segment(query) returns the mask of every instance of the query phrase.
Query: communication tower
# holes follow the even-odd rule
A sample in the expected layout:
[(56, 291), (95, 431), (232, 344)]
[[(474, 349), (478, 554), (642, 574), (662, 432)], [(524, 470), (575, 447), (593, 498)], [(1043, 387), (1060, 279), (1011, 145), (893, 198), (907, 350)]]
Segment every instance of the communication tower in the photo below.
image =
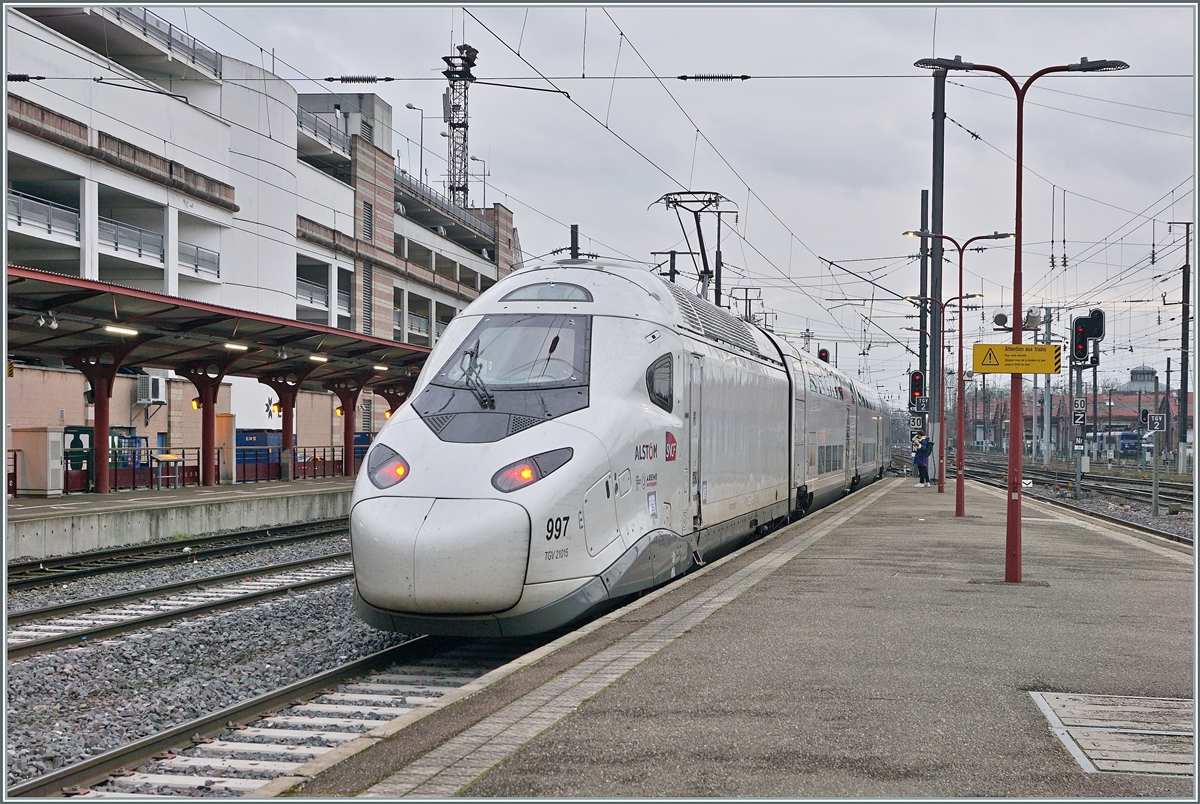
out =
[(442, 72), (449, 82), (449, 87), (443, 98), (444, 119), (449, 128), (448, 143), (448, 193), (451, 201), (461, 208), (468, 208), (468, 90), (470, 83), (477, 80), (470, 70), (475, 66), (478, 50), (466, 44), (456, 46), (459, 55), (445, 56), (443, 60), (448, 68)]

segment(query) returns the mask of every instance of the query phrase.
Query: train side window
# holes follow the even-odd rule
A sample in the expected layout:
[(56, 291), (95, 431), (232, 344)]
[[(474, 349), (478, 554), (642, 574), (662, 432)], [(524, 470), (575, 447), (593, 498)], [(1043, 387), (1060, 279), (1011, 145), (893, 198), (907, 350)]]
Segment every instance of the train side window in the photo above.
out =
[(671, 354), (665, 354), (653, 362), (646, 370), (646, 385), (651, 402), (669, 413), (673, 410), (673, 360)]

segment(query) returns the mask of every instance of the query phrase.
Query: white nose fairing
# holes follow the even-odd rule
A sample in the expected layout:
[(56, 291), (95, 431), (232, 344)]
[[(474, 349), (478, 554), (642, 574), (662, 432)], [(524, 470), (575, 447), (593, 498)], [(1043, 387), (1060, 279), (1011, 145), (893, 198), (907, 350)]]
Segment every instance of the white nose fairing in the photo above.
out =
[(502, 500), (380, 497), (363, 501), (353, 508), (351, 528), (355, 536), (354, 548), (355, 572), (360, 595), (370, 604), (381, 609), (436, 614), (484, 614), (507, 610), (520, 601), (528, 564), (530, 522), (522, 506)]

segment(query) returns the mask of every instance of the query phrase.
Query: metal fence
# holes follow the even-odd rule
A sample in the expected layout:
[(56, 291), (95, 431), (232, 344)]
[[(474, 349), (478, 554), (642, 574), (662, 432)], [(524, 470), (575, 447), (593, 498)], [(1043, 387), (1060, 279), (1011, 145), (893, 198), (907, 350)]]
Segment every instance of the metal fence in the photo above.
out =
[[(292, 479), (304, 479), (343, 476), (343, 448), (334, 446), (321, 447), (293, 447), (292, 452)], [(282, 447), (238, 447), (236, 451), (236, 483), (250, 482), (277, 481), (281, 479)], [(365, 447), (360, 446), (355, 449), (355, 470), (361, 464), (362, 456), (360, 450), (365, 454)]]
[(145, 230), (107, 218), (98, 217), (98, 238), (100, 243), (112, 246), (114, 251), (119, 252), (123, 250), (136, 253), (140, 257), (149, 256), (165, 263), (165, 251), (163, 235)]
[(302, 447), (293, 449), (293, 479), (301, 479), (342, 476), (343, 463), (343, 447)]
[(157, 41), (171, 51), (173, 55), (193, 64), (203, 66), (216, 77), (220, 78), (222, 74), (222, 58), (220, 54), (197, 40), (189, 34), (144, 8), (112, 7), (103, 7), (103, 11), (125, 24), (140, 30), (147, 38)]
[[(110, 489), (115, 490), (168, 487), (201, 484), (200, 448), (115, 447), (110, 449), (109, 464)], [(63, 452), (64, 480), (64, 493), (87, 492), (94, 488), (95, 478), (92, 447), (82, 448), (66, 448)]]
[(300, 129), (306, 131), (319, 140), (342, 152), (349, 154), (351, 146), (351, 140), (349, 135), (341, 131), (335, 126), (319, 117), (314, 113), (302, 107), (297, 107), (297, 124)]
[(80, 237), (80, 218), (78, 210), (34, 197), (9, 189), (7, 193), (7, 219), (22, 227), (28, 226), (51, 233), (57, 233), (72, 236), (78, 241)]
[(211, 274), (216, 277), (220, 277), (220, 253), (198, 246), (180, 241), (179, 246), (178, 257), (180, 264), (191, 266), (203, 272)]

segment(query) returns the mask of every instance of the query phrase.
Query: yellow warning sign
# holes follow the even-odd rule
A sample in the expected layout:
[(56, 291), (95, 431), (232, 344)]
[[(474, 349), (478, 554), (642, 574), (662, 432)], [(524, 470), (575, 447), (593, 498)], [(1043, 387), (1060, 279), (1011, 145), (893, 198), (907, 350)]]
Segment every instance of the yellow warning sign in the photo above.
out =
[(1056, 344), (1045, 345), (1027, 344), (973, 344), (973, 370), (979, 373), (1060, 374), (1062, 365), (1061, 346)]

